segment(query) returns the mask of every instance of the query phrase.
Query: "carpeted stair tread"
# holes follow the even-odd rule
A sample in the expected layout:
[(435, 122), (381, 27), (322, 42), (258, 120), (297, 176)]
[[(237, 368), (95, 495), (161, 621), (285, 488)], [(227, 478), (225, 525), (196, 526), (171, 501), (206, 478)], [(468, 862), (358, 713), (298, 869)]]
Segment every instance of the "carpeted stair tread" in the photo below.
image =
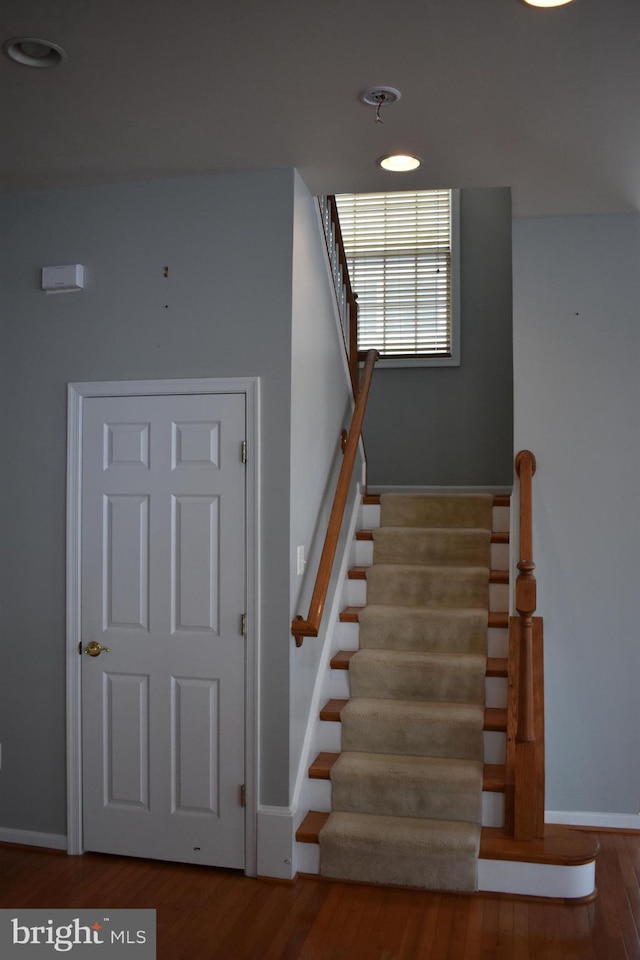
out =
[(360, 882), (402, 885), (426, 889), (471, 892), (477, 888), (477, 857), (480, 840), (480, 825), (466, 822), (332, 812), (320, 832), (321, 865), (320, 870), (322, 876)]
[(460, 607), (488, 607), (488, 595), (489, 569), (485, 567), (427, 566), (407, 564), (375, 564), (367, 571), (367, 603), (400, 605), (407, 606)]
[(484, 706), (475, 704), (432, 702), (368, 698), (353, 698), (346, 703), (340, 714), (342, 725), (342, 750), (347, 751), (482, 760), (483, 754), (482, 734), (484, 723)]
[(332, 786), (332, 809), (336, 811), (449, 820), (480, 822), (483, 764), (478, 761), (441, 758), (389, 755), (354, 752), (341, 753), (330, 771)]
[(349, 658), (350, 685), (351, 697), (428, 701), (441, 701), (461, 703), (483, 703), (486, 669), (486, 658), (478, 654), (458, 654), (415, 652), (388, 650), (360, 650)]
[(381, 494), (380, 501), (381, 512), (380, 526), (412, 526), (428, 528), (438, 527), (449, 528), (479, 528), (492, 529), (493, 496), (488, 494), (435, 494), (429, 495), (405, 493), (393, 494)]
[(488, 529), (455, 529), (407, 527), (382, 527), (373, 531), (373, 564), (384, 563), (418, 564), (427, 566), (446, 564), (462, 566), (489, 566), (491, 533)]
[(487, 623), (487, 606), (475, 608), (432, 608), (420, 606), (409, 607), (386, 604), (369, 603), (358, 611), (359, 643), (361, 648), (380, 649), (419, 650), (427, 652), (484, 653), (486, 649)]

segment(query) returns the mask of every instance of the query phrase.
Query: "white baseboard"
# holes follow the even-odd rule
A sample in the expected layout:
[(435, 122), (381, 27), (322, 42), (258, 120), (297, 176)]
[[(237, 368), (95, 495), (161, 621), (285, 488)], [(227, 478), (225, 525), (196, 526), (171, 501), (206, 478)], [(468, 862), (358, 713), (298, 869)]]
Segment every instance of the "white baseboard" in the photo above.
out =
[(294, 839), (293, 812), (291, 807), (259, 806), (257, 814), (257, 875), (261, 877), (269, 877), (281, 879), (293, 879), (297, 870), (294, 861)]
[(428, 493), (432, 494), (443, 493), (478, 493), (498, 495), (510, 495), (513, 490), (513, 486), (503, 485), (446, 486), (410, 485), (405, 486), (399, 485), (368, 485), (367, 490), (368, 494), (397, 493)]
[(7, 828), (0, 827), (0, 843), (8, 843), (33, 846), (52, 849), (67, 850), (67, 837), (63, 835), (45, 833)]
[[(593, 862), (576, 866), (565, 866), (496, 860), (479, 859), (478, 864), (478, 891), (537, 897), (547, 897), (567, 899), (580, 899), (592, 895), (595, 888), (595, 866)], [(298, 869), (301, 874), (320, 875), (319, 845), (298, 843)]]
[(518, 895), (572, 899), (580, 899), (592, 895), (595, 889), (595, 862), (572, 866), (498, 860), (479, 859), (478, 864), (478, 890), (482, 892), (492, 892)]
[(640, 814), (607, 813), (586, 811), (558, 811), (546, 810), (545, 815), (545, 823), (552, 824), (626, 830), (640, 830)]

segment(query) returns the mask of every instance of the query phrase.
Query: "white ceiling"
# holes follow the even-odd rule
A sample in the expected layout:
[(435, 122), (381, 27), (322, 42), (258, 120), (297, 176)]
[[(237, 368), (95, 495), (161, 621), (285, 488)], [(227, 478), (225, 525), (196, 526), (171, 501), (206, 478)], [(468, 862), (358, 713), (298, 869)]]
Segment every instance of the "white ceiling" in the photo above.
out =
[[(640, 0), (581, 0), (557, 10), (535, 10), (516, 0), (160, 0), (0, 0), (0, 40), (27, 35), (50, 39), (67, 49), (68, 61), (53, 70), (27, 69), (0, 57), (0, 190), (88, 184), (235, 170), (296, 166), (315, 193), (459, 186), (512, 186), (516, 216), (634, 211), (640, 209)], [(358, 102), (359, 90), (379, 83), (400, 88), (401, 102), (382, 109), (383, 124), (374, 124), (375, 110)], [(411, 151), (425, 158), (421, 171), (401, 176), (384, 173), (374, 165), (380, 154)]]

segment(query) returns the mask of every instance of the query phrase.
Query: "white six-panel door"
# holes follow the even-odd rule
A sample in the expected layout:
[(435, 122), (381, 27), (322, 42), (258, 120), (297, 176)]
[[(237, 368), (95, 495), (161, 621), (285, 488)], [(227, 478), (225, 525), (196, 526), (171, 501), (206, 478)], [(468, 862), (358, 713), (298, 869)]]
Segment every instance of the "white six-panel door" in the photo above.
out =
[[(82, 436), (82, 741), (84, 849), (229, 867), (245, 867), (245, 827), (240, 788), (244, 782), (245, 734), (245, 644), (241, 620), (245, 609), (245, 468), (240, 454), (245, 433), (245, 397), (238, 395), (95, 397), (84, 400)], [(95, 657), (84, 652), (92, 641), (107, 649)]]

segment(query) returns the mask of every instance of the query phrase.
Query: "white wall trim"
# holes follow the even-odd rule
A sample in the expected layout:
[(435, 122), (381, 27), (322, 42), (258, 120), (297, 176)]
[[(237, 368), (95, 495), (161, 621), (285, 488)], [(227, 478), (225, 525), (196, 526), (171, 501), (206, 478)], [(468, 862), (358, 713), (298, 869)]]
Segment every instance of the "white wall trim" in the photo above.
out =
[(259, 758), (259, 714), (260, 584), (260, 379), (251, 378), (223, 378), (81, 382), (68, 384), (67, 459), (67, 577), (66, 600), (67, 622), (67, 827), (66, 848), (70, 855), (83, 853), (82, 820), (81, 689), (81, 669), (78, 648), (81, 640), (80, 577), (82, 462), (82, 416), (84, 399), (91, 397), (220, 394), (241, 393), (246, 397), (246, 429), (248, 446), (246, 507), (247, 608), (248, 630), (246, 645), (246, 784), (245, 874), (255, 876), (257, 868), (257, 801)]
[(65, 850), (67, 847), (67, 837), (64, 835), (54, 834), (0, 827), (0, 843), (7, 843), (40, 847), (51, 849)]
[(266, 806), (260, 805), (257, 811), (258, 855), (257, 860), (257, 875), (261, 877), (269, 877), (281, 879), (293, 879), (294, 875), (293, 855), (294, 839), (293, 811), (291, 807)]
[(420, 486), (368, 485), (368, 493), (373, 494), (379, 494), (395, 492), (402, 493), (416, 493), (435, 494), (458, 493), (462, 494), (469, 493), (489, 494), (498, 495), (511, 495), (513, 486)]
[(481, 859), (478, 862), (478, 891), (483, 892), (493, 892), (517, 895), (573, 899), (578, 899), (590, 896), (595, 891), (595, 860), (585, 864), (570, 866), (499, 860)]
[(351, 508), (345, 550), (341, 558), (337, 581), (337, 586), (331, 601), (327, 614), (325, 639), (316, 675), (316, 679), (310, 705), (307, 724), (294, 786), (291, 808), (295, 813), (299, 807), (302, 791), (307, 779), (307, 773), (311, 760), (310, 756), (319, 715), (325, 679), (331, 648), (331, 643), (341, 607), (344, 583), (346, 578), (362, 497), (362, 490), (359, 483)]
[(546, 810), (545, 815), (545, 823), (611, 829), (640, 831), (640, 814), (609, 813), (585, 811), (560, 811)]

